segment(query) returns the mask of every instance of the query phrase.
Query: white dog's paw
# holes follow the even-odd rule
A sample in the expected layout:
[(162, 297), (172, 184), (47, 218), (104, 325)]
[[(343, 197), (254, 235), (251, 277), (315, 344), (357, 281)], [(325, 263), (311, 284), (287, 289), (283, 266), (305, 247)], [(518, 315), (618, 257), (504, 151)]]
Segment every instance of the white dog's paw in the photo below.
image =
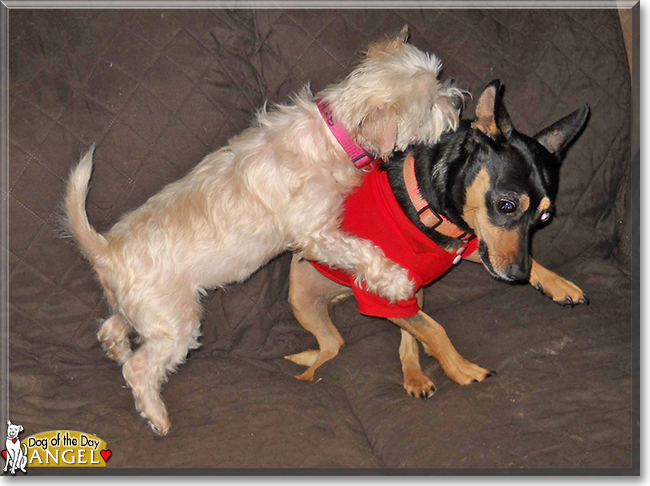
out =
[(369, 274), (364, 280), (368, 291), (385, 298), (390, 302), (394, 303), (398, 301), (410, 299), (415, 293), (415, 282), (409, 278), (409, 275), (407, 270), (388, 259), (384, 259), (381, 264), (378, 272), (374, 274)]
[(167, 409), (157, 410), (155, 415), (148, 416), (140, 412), (141, 416), (146, 420), (153, 431), (157, 434), (161, 436), (165, 436), (168, 432), (171, 425), (167, 410)]
[[(143, 392), (137, 390), (130, 386), (133, 394), (135, 407), (142, 418), (146, 420), (151, 429), (158, 435), (163, 436), (167, 434), (171, 425), (167, 409), (159, 394), (151, 389), (147, 389)], [(127, 384), (129, 383), (127, 379)]]

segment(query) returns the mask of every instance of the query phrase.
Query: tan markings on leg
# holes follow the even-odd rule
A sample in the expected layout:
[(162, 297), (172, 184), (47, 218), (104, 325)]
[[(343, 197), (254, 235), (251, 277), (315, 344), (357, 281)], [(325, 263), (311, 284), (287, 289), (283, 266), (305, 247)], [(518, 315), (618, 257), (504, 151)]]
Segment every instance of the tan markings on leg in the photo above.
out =
[(436, 389), (432, 380), (422, 371), (419, 360), (419, 350), (417, 341), (410, 333), (401, 328), (401, 340), (399, 352), (404, 378), (404, 387), (408, 394), (414, 397), (419, 397), (425, 399), (430, 397), (435, 393)]
[(286, 356), (284, 358), (297, 364), (303, 366), (309, 367), (313, 365), (316, 361), (319, 355), (319, 351), (314, 349), (310, 349), (302, 352)]
[(441, 366), (449, 378), (462, 385), (466, 385), (476, 381), (482, 381), (489, 375), (490, 371), (466, 360), (455, 349), (442, 326), (425, 313), (421, 311), (414, 316), (407, 318), (390, 318), (391, 321), (407, 331), (424, 345), (432, 356), (438, 360)]
[(344, 340), (330, 319), (328, 309), (331, 302), (351, 294), (352, 290), (329, 279), (316, 270), (309, 262), (294, 256), (291, 266), (289, 299), (294, 315), (301, 325), (315, 336), (319, 345), (319, 352), (314, 360), (313, 352), (301, 353), (292, 356), (301, 361), (304, 357), (306, 362), (310, 362), (311, 366), (303, 373), (295, 378), (308, 381), (313, 380), (315, 370), (323, 364), (336, 356), (343, 345)]
[(333, 306), (346, 299), (347, 298), (352, 296), (352, 292), (348, 293), (346, 292), (336, 296), (329, 302), (329, 307)]
[(519, 251), (521, 236), (516, 230), (509, 231), (491, 224), (485, 204), (485, 197), (490, 185), (489, 175), (486, 169), (482, 168), (476, 176), (474, 180), (466, 190), (466, 201), (463, 211), (463, 218), (473, 230), (479, 239), (487, 245), (490, 262), (495, 271), (503, 276), (507, 270), (509, 265), (513, 262)]
[(540, 290), (556, 302), (563, 305), (567, 304), (571, 305), (583, 303), (585, 304), (589, 302), (588, 298), (578, 286), (542, 266), (533, 259), (532, 263), (530, 281), (531, 285)]
[[(404, 387), (409, 395), (426, 399), (433, 395), (436, 390), (434, 383), (424, 373), (421, 368), (419, 360), (419, 350), (417, 340), (405, 330), (401, 328), (401, 341), (399, 351), (404, 378)], [(418, 306), (422, 309), (424, 297), (422, 289), (416, 295)]]

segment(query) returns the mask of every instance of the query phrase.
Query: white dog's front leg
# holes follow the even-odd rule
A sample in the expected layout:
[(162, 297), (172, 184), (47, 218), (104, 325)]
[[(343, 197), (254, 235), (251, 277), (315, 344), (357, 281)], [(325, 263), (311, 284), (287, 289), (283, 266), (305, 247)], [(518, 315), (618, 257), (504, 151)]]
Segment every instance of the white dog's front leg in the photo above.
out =
[(382, 250), (371, 242), (367, 240), (353, 236), (339, 229), (319, 233), (318, 236), (313, 235), (297, 245), (303, 257), (340, 269), (353, 275), (357, 284), (364, 283), (368, 291), (387, 299), (392, 303), (411, 298), (415, 291), (415, 283), (409, 278), (408, 271), (385, 256)]

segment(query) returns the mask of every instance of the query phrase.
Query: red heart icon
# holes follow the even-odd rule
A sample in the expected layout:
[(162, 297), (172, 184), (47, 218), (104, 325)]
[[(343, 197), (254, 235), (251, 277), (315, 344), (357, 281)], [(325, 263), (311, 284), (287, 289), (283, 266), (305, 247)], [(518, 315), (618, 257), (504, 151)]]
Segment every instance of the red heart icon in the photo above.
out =
[(15, 438), (11, 440), (13, 441), (11, 442), (16, 443), (17, 439)]
[(103, 458), (105, 462), (109, 459), (112, 454), (111, 450), (102, 450), (101, 449), (100, 454)]
[(7, 456), (7, 452), (6, 450), (2, 450), (2, 455), (6, 460)]

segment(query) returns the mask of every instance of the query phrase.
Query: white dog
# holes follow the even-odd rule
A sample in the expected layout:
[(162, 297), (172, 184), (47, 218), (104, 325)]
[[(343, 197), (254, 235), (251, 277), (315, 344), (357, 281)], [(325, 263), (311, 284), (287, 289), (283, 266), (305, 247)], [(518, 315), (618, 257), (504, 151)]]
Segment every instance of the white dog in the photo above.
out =
[(11, 474), (15, 476), (16, 469), (20, 469), (24, 473), (26, 473), (25, 468), (27, 464), (27, 447), (23, 444), (21, 442), (17, 435), (24, 430), (23, 425), (14, 425), (7, 419), (7, 428), (6, 449), (7, 453), (6, 462), (3, 472), (7, 472), (8, 468), (11, 468)]
[[(303, 256), (347, 271), (372, 292), (394, 301), (412, 297), (414, 289), (406, 271), (384, 256), (373, 243), (346, 234), (339, 229), (343, 200), (360, 183), (362, 174), (330, 127), (334, 125), (348, 138), (376, 158), (384, 158), (414, 142), (434, 143), (443, 132), (456, 128), (464, 96), (456, 87), (439, 83), (440, 60), (406, 43), (408, 33), (405, 27), (399, 36), (372, 44), (356, 69), (343, 81), (324, 90), (314, 98), (307, 87), (294, 97), (291, 104), (261, 110), (252, 126), (229, 141), (228, 145), (205, 157), (187, 176), (169, 185), (136, 210), (125, 215), (104, 236), (94, 231), (87, 218), (85, 204), (92, 167), (92, 149), (70, 174), (65, 201), (68, 228), (98, 275), (114, 314), (102, 324), (98, 337), (109, 357), (123, 364), (123, 374), (134, 395), (136, 408), (158, 434), (167, 434), (171, 422), (159, 392), (164, 381), (184, 360), (189, 350), (199, 347), (201, 309), (199, 299), (206, 289), (243, 281), (277, 254), (291, 248)], [(144, 343), (134, 352), (127, 337), (133, 328)]]

